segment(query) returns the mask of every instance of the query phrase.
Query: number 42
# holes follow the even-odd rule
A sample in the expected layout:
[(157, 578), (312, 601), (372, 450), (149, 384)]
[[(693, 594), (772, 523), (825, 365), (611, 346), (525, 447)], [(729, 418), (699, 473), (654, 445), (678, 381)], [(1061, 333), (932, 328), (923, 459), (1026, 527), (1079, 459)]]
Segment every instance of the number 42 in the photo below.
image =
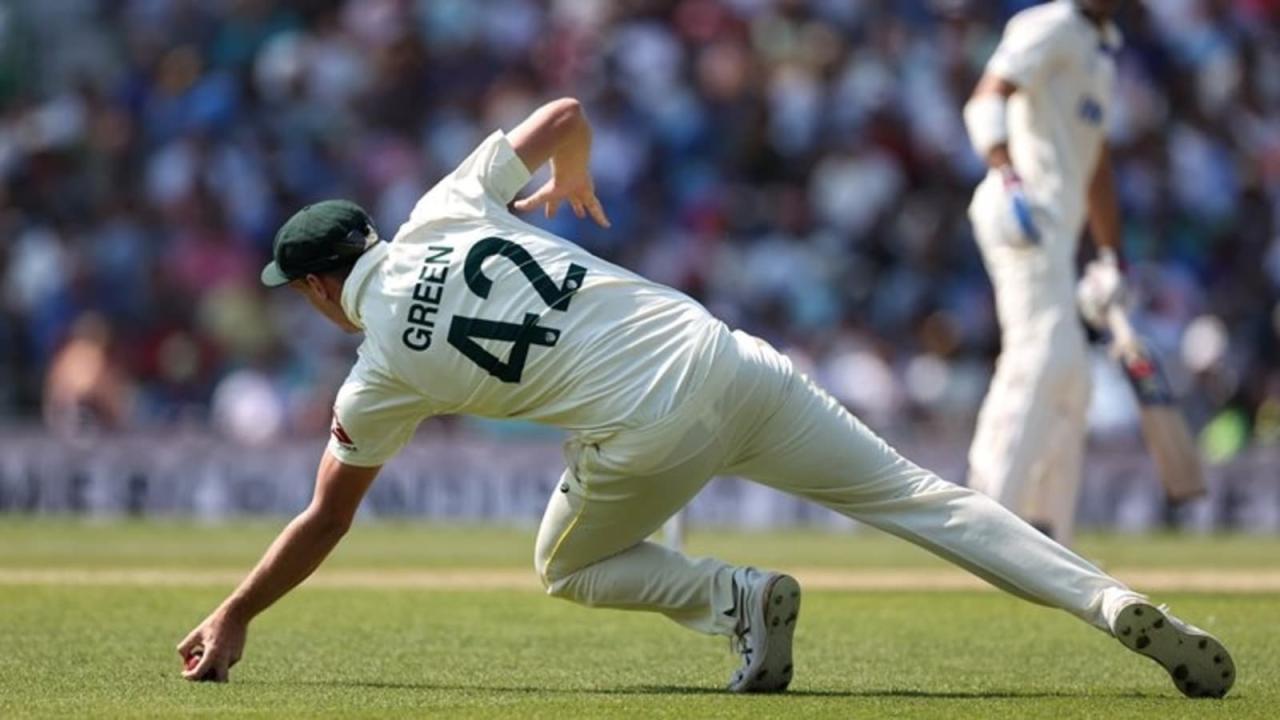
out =
[[(534, 313), (526, 313), (521, 324), (458, 316), (453, 317), (448, 334), (448, 343), (491, 375), (506, 383), (520, 383), (530, 346), (554, 347), (559, 340), (560, 330), (537, 324), (541, 316)], [(489, 297), (493, 282), (483, 272), (482, 263), (495, 254), (506, 258), (521, 271), (549, 309), (562, 312), (567, 311), (573, 296), (582, 285), (587, 269), (579, 265), (571, 264), (562, 283), (558, 287), (526, 249), (514, 242), (503, 238), (489, 237), (481, 240), (472, 247), (464, 262), (464, 280), (469, 289), (483, 300)], [(486, 339), (513, 343), (505, 362), (480, 345), (475, 339)]]

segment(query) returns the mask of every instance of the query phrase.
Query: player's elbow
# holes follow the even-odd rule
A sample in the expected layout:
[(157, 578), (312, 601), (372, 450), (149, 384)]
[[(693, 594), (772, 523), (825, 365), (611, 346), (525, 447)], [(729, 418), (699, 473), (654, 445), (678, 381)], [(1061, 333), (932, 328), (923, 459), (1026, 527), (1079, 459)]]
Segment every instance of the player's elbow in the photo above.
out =
[(586, 115), (581, 103), (578, 99), (571, 97), (562, 97), (547, 104), (550, 112), (552, 126), (559, 130), (564, 131), (570, 130), (586, 122)]
[(995, 96), (999, 99), (1007, 99), (1019, 90), (1017, 85), (1010, 81), (997, 75), (986, 73), (979, 80), (967, 101), (966, 105), (970, 104), (987, 96)]
[(581, 102), (576, 98), (569, 96), (565, 96), (552, 101), (549, 104), (557, 114), (562, 114), (568, 117), (573, 117), (582, 116), (584, 113)]

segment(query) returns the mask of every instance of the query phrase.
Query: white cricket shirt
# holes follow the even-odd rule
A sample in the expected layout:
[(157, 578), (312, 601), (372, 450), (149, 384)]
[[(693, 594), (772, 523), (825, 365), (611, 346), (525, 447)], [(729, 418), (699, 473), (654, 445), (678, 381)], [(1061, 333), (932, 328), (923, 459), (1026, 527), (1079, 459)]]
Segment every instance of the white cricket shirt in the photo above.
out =
[(1100, 29), (1069, 0), (1058, 0), (1016, 13), (1007, 24), (1001, 41), (986, 67), (986, 72), (1011, 82), (1020, 89), (1009, 98), (1007, 118), (1011, 159), (1031, 197), (1040, 205), (1052, 210), (1074, 238), (1082, 225), (1087, 207), (1087, 192), (1105, 134), (1115, 74), (1114, 55), (1122, 43), (1118, 29), (1109, 21)]
[(502, 132), (495, 132), (421, 199), (392, 242), (377, 245), (360, 258), (344, 285), (341, 302), (349, 318), (365, 331), (358, 359), (337, 396), (329, 450), (346, 465), (382, 465), (408, 441), (420, 421), (434, 414), (461, 414), (529, 420), (596, 437), (659, 420), (705, 380), (715, 355), (729, 337), (727, 328), (691, 298), (600, 259), (570, 242), (519, 220), (506, 207), (531, 176)]

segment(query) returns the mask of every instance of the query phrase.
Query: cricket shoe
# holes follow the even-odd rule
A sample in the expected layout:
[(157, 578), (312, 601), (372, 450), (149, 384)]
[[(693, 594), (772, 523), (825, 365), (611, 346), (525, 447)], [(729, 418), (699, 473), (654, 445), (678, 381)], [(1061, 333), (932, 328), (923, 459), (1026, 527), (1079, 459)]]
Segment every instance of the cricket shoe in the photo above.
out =
[(1236, 677), (1234, 663), (1229, 653), (1219, 640), (1203, 630), (1180, 620), (1167, 611), (1167, 606), (1155, 606), (1143, 601), (1135, 601), (1121, 608), (1112, 624), (1114, 635), (1124, 646), (1159, 663), (1170, 675), (1176, 687), (1185, 695), (1192, 698), (1222, 698), (1233, 685)]
[(732, 648), (742, 657), (742, 665), (731, 678), (727, 688), (733, 692), (780, 692), (787, 688), (793, 676), (792, 642), (800, 604), (800, 586), (794, 578), (785, 574), (744, 567), (734, 571), (732, 578), (735, 606), (730, 612), (737, 620), (731, 639)]

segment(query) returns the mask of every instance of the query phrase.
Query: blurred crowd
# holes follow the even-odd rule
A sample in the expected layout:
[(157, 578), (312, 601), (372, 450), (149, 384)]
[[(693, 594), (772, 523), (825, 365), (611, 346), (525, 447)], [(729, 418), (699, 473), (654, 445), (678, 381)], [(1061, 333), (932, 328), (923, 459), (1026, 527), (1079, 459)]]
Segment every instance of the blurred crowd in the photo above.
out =
[[(1032, 3), (1015, 0), (344, 0), (7, 0), (0, 16), (0, 417), (42, 417), (60, 430), (212, 424), (242, 441), (260, 441), (322, 429), (355, 345), (286, 292), (266, 293), (256, 282), (277, 225), (302, 203), (340, 195), (361, 201), (390, 238), (420, 195), (493, 128), (509, 128), (539, 102), (566, 94), (581, 98), (595, 127), (594, 176), (614, 227), (606, 232), (566, 214), (541, 224), (607, 258), (691, 293), (722, 317), (783, 347), (869, 423), (893, 433), (968, 432), (999, 348), (991, 296), (964, 211), (983, 169), (964, 135), (959, 112), (1010, 14)], [(1141, 326), (1169, 356), (1168, 365), (1212, 458), (1226, 458), (1249, 443), (1280, 443), (1280, 0), (1134, 0), (1117, 18), (1126, 39), (1110, 127), (1124, 218), (1124, 243)], [(1100, 352), (1093, 424), (1101, 433), (1133, 422), (1132, 400)]]

